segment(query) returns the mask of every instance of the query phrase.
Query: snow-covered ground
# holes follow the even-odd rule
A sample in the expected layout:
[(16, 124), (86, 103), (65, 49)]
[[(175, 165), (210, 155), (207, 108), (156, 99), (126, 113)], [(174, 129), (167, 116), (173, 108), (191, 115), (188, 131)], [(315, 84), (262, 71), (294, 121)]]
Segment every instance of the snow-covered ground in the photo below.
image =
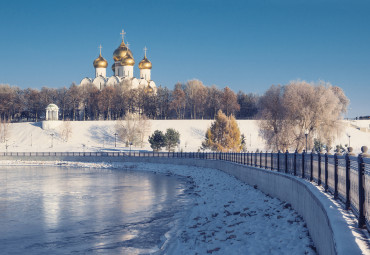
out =
[(174, 175), (188, 176), (192, 178), (189, 184), (192, 191), (189, 195), (193, 198), (193, 205), (185, 218), (178, 225), (174, 235), (161, 249), (160, 253), (171, 254), (316, 254), (304, 222), (300, 216), (292, 209), (290, 205), (268, 196), (253, 188), (222, 172), (212, 169), (173, 165), (161, 164), (131, 163), (111, 163), (53, 162), (22, 162), (0, 161), (0, 165), (30, 165), (34, 164), (53, 165), (62, 165), (78, 167), (105, 168), (119, 168), (142, 171), (149, 171)]
[[(6, 151), (6, 145), (8, 145), (7, 151), (20, 152), (70, 151), (94, 151), (117, 150), (129, 150), (125, 145), (124, 141), (117, 140), (117, 147), (115, 147), (115, 121), (80, 121), (76, 122), (71, 122), (72, 132), (71, 137), (66, 143), (61, 137), (62, 123), (53, 131), (46, 131), (41, 128), (41, 123), (16, 123), (10, 124), (8, 140), (6, 143), (0, 143), (0, 151)], [(197, 151), (199, 150), (207, 128), (211, 125), (212, 120), (151, 120), (151, 130), (148, 136), (158, 129), (164, 131), (168, 128), (174, 128), (180, 132), (180, 144), (177, 149), (184, 151)], [(354, 148), (354, 152), (359, 153), (362, 145), (370, 147), (370, 132), (364, 132), (355, 127), (369, 127), (370, 121), (366, 120), (356, 121), (343, 121), (345, 129), (341, 135), (334, 143), (334, 145), (342, 144), (343, 146), (349, 143), (349, 134), (350, 138), (350, 145)], [(248, 151), (262, 150), (266, 150), (266, 146), (263, 139), (259, 135), (259, 129), (255, 120), (237, 120), (241, 131), (245, 136)], [(143, 148), (136, 148), (132, 147), (133, 150), (151, 150), (146, 138)]]

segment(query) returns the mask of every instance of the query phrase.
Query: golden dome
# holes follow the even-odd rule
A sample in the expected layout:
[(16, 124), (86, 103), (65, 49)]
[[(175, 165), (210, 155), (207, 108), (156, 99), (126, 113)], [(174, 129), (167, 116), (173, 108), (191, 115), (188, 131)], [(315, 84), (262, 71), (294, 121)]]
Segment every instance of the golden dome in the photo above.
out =
[(143, 60), (140, 61), (139, 65), (139, 69), (152, 69), (152, 63), (145, 57), (144, 56)]
[(122, 66), (134, 66), (135, 62), (132, 56), (133, 55), (127, 54), (125, 58), (123, 58), (121, 62)]
[(126, 57), (127, 53), (131, 55), (132, 57), (132, 53), (125, 44), (124, 41), (122, 41), (119, 47), (114, 51), (113, 56), (114, 61), (120, 61)]
[(108, 65), (108, 63), (101, 55), (100, 53), (99, 56), (97, 59), (95, 59), (93, 63), (95, 69), (96, 68), (106, 68)]

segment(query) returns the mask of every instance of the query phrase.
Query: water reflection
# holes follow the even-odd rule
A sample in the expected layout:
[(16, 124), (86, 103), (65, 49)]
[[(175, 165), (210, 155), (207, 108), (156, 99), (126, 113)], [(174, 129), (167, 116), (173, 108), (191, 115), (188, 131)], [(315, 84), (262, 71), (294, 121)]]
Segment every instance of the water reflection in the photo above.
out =
[(90, 169), (76, 169), (49, 167), (1, 167), (0, 172), (0, 235), (0, 250), (5, 253), (33, 254), (52, 253), (56, 251), (71, 252), (93, 253), (135, 254), (155, 251), (162, 241), (163, 235), (170, 230), (172, 223), (187, 204), (187, 200), (184, 195), (185, 181), (177, 178), (143, 172), (135, 172), (122, 170)]

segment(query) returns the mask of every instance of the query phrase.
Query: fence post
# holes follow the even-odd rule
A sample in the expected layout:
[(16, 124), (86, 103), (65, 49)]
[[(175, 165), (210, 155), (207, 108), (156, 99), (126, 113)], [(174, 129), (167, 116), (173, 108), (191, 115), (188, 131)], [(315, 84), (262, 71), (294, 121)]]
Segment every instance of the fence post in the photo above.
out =
[(306, 178), (305, 177), (305, 154), (306, 154), (305, 150), (303, 150), (302, 155), (302, 179)]
[(329, 152), (325, 153), (325, 180), (324, 191), (327, 192), (328, 190), (328, 153)]
[(254, 155), (254, 166), (257, 167), (257, 152), (258, 154), (257, 150), (253, 155)]
[(353, 148), (351, 147), (348, 148), (348, 152), (345, 156), (346, 164), (346, 174), (345, 172), (346, 180), (346, 194), (345, 209), (348, 210), (349, 210), (350, 206), (350, 161), (349, 156), (353, 156), (355, 154), (351, 151), (353, 151)]
[(260, 156), (260, 168), (262, 168), (262, 155), (263, 153), (261, 149)]
[(294, 175), (295, 177), (297, 175), (296, 170), (297, 172), (297, 166), (296, 162), (297, 154), (298, 153), (296, 149), (295, 151), (294, 154), (294, 163), (293, 161), (294, 168), (294, 173), (293, 171)]
[(288, 150), (288, 148), (285, 153), (285, 173), (288, 173), (288, 152), (289, 154)]
[(311, 157), (310, 158), (311, 162), (310, 167), (310, 182), (314, 181), (313, 180), (313, 156), (314, 150), (312, 150), (311, 153)]
[(278, 150), (277, 157), (277, 171), (280, 172), (280, 150)]
[(253, 166), (253, 151), (251, 151), (250, 154), (250, 165)]
[(321, 184), (321, 157), (322, 153), (321, 150), (318, 154), (318, 182), (317, 182), (320, 187)]
[(271, 151), (271, 170), (273, 170), (273, 151)]
[(268, 155), (266, 150), (265, 155), (265, 169), (267, 169), (267, 155)]
[(338, 197), (338, 155), (340, 155), (340, 153), (338, 149), (337, 151), (334, 155), (334, 199), (337, 199)]
[(359, 206), (359, 210), (358, 227), (361, 228), (365, 226), (365, 214), (364, 210), (365, 196), (364, 184), (365, 172), (365, 164), (363, 158), (366, 157), (370, 156), (366, 154), (368, 149), (366, 146), (362, 146), (361, 149), (362, 153), (358, 155), (358, 184)]

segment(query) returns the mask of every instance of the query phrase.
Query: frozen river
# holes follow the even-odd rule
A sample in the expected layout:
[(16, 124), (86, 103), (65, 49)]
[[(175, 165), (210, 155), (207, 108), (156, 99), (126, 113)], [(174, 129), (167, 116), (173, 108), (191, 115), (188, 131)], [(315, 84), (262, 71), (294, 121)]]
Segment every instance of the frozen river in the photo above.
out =
[(127, 254), (148, 253), (158, 250), (163, 244), (176, 223), (182, 216), (189, 203), (186, 193), (186, 179), (146, 172), (121, 170), (75, 168), (59, 167), (44, 167), (26, 166), (8, 167), (2, 166), (0, 170), (0, 248), (1, 254), (67, 254), (76, 253)]

